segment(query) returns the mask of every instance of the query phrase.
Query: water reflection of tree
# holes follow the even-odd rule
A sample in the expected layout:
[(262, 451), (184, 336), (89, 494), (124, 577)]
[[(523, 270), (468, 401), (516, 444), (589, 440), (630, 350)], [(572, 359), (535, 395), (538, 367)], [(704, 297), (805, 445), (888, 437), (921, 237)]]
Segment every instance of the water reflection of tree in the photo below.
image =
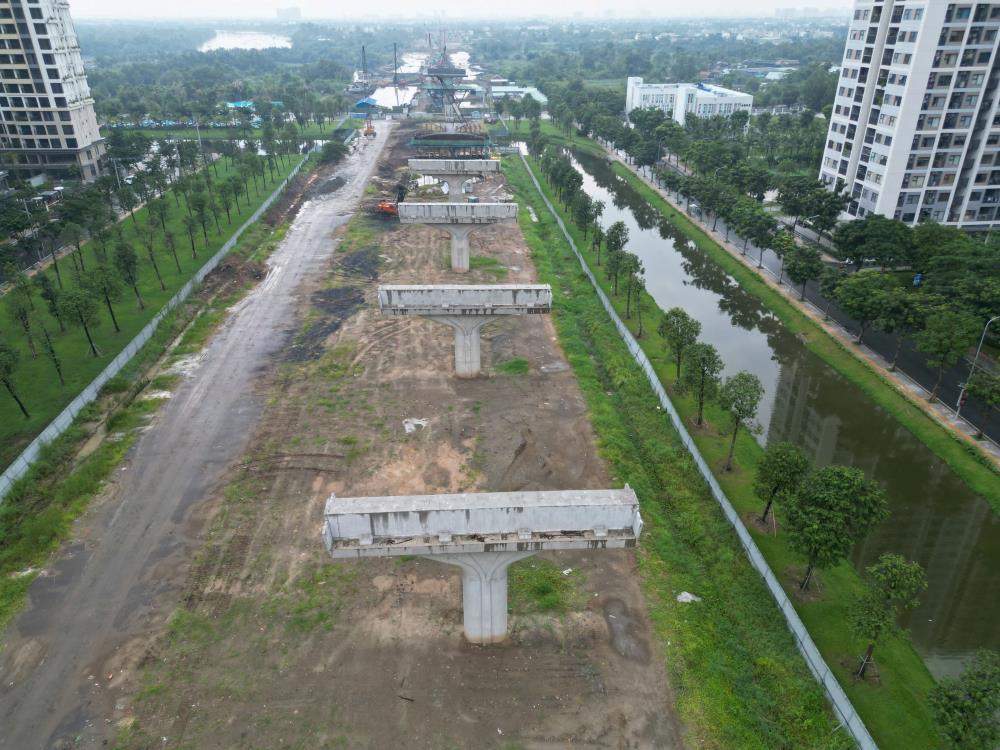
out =
[(650, 206), (601, 159), (579, 153), (578, 161), (597, 186), (607, 191), (617, 209), (630, 211), (640, 229), (655, 229), (682, 256), (683, 282), (716, 294), (720, 308), (737, 329), (761, 331), (780, 366), (767, 440), (787, 440), (802, 446), (815, 464), (836, 463), (855, 466), (886, 487), (892, 516), (853, 551), (852, 561), (859, 570), (873, 562), (882, 552), (895, 551), (924, 565), (930, 585), (920, 606), (903, 619), (921, 650), (961, 655), (981, 646), (1000, 648), (1000, 629), (995, 627), (1000, 608), (1000, 518), (917, 439), (852, 384), (816, 356), (755, 298), (665, 220), (649, 222)]

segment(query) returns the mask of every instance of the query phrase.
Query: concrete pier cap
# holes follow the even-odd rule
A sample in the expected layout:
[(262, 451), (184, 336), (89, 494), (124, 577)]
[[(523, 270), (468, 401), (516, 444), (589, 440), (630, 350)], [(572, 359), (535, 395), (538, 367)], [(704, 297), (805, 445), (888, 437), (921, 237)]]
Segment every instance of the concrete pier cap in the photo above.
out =
[(501, 285), (384, 285), (379, 287), (378, 298), (381, 313), (386, 316), (418, 315), (451, 326), (455, 335), (455, 372), (458, 377), (475, 377), (481, 372), (480, 329), (495, 316), (510, 315), (545, 314), (551, 312), (552, 298), (551, 286), (544, 284), (505, 284)]
[(501, 164), (499, 160), (489, 159), (408, 159), (408, 166), (411, 171), (424, 175), (438, 178), (447, 183), (449, 188), (448, 196), (449, 202), (460, 202), (462, 198), (462, 188), (465, 182), (474, 177), (486, 177), (492, 175), (498, 175), (501, 171)]
[(350, 498), (329, 497), (326, 504), (323, 531), (326, 549), (334, 559), (419, 555), (460, 567), (463, 572), (463, 606), (465, 635), (470, 642), (483, 644), (503, 641), (507, 632), (507, 568), (514, 562), (544, 550), (571, 549), (597, 550), (635, 547), (643, 526), (636, 494), (627, 484), (623, 489), (498, 492)]
[(517, 221), (518, 207), (515, 203), (401, 203), (397, 206), (400, 223), (405, 224), (423, 224), (435, 226), (448, 232), (451, 237), (451, 264), (454, 271), (469, 271), (469, 236), (478, 226), (505, 223), (513, 223)]

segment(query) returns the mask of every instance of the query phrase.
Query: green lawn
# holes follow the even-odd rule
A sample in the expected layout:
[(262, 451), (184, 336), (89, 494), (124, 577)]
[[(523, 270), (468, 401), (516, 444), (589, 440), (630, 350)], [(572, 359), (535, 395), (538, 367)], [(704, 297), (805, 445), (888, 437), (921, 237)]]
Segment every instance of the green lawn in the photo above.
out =
[[(0, 467), (6, 467), (20, 452), (131, 340), (177, 291), (223, 244), (277, 186), (298, 161), (298, 157), (288, 157), (284, 165), (279, 162), (275, 177), (251, 182), (249, 206), (245, 195), (241, 197), (239, 212), (233, 207), (229, 220), (221, 208), (218, 229), (210, 218), (207, 242), (199, 227), (195, 246), (198, 257), (193, 257), (189, 238), (182, 222), (187, 210), (184, 196), (178, 196), (179, 205), (170, 191), (166, 196), (170, 210), (166, 228), (175, 235), (180, 266), (179, 273), (172, 256), (165, 247), (162, 232), (157, 230), (154, 252), (166, 289), (161, 289), (139, 233), (147, 226), (147, 209), (139, 209), (133, 218), (125, 218), (118, 226), (139, 257), (139, 290), (146, 309), (140, 310), (132, 290), (123, 285), (119, 299), (112, 305), (122, 332), (116, 333), (104, 301), (99, 306), (99, 323), (91, 331), (100, 356), (92, 357), (84, 332), (80, 327), (69, 327), (64, 334), (36, 291), (33, 300), (35, 311), (31, 319), (39, 356), (32, 359), (24, 332), (4, 315), (3, 337), (20, 353), (20, 363), (13, 377), (13, 385), (30, 413), (30, 419), (25, 419), (6, 391), (0, 392)], [(42, 324), (50, 333), (65, 375), (66, 384), (60, 386), (52, 360), (45, 356), (41, 341)], [(90, 270), (97, 265), (100, 254), (98, 242), (89, 242), (82, 247), (86, 266)], [(72, 263), (68, 257), (58, 261), (61, 275), (66, 289), (76, 286)], [(220, 162), (215, 183), (219, 184), (233, 173)], [(46, 272), (56, 284), (55, 274), (51, 268)], [(113, 256), (113, 241), (108, 255)]]
[[(865, 645), (852, 636), (846, 623), (849, 604), (862, 584), (852, 567), (846, 563), (821, 574), (823, 599), (808, 603), (797, 602), (796, 607), (817, 644), (881, 748), (931, 748), (937, 745), (925, 697), (934, 680), (905, 636), (879, 645), (875, 653), (882, 679), (879, 686), (855, 682), (849, 670)], [(751, 487), (753, 469), (763, 452), (751, 435), (743, 433), (737, 445), (737, 469), (731, 473), (720, 470), (729, 446), (725, 415), (713, 404), (705, 410), (710, 427), (691, 432), (709, 466), (717, 467), (716, 477), (739, 512), (744, 513), (760, 509)], [(659, 336), (647, 334), (640, 341), (679, 412), (688, 422), (697, 411), (693, 398), (679, 393), (674, 385), (674, 371), (667, 347)], [(803, 564), (789, 549), (782, 535), (774, 536), (750, 530), (779, 579), (786, 582), (789, 571)], [(715, 523), (714, 516), (722, 517), (700, 479), (693, 479), (702, 503), (713, 505), (714, 515), (701, 507), (702, 516), (689, 531), (697, 538), (709, 532), (698, 524)], [(733, 534), (715, 553), (729, 557), (733, 567), (748, 566)], [(535, 189), (525, 185), (525, 176), (518, 162), (508, 160), (507, 169), (521, 199)], [(664, 419), (661, 431), (670, 432), (668, 461), (679, 465), (691, 463), (689, 457), (677, 455), (678, 439)], [(563, 219), (593, 270), (595, 261), (580, 233), (563, 214)], [(651, 297), (645, 295), (646, 325), (654, 327), (659, 311)], [(702, 695), (695, 679), (690, 685), (698, 702), (712, 702), (713, 696)], [(770, 627), (779, 629), (780, 615), (772, 603), (769, 614)], [(625, 383), (637, 378), (649, 390), (637, 367), (632, 375), (618, 377)], [(656, 407), (628, 411), (636, 420)], [(723, 574), (717, 568), (704, 585), (722, 586), (713, 576)], [(610, 284), (596, 268), (605, 292), (611, 297)], [(624, 298), (612, 298), (624, 320)], [(750, 647), (743, 658), (758, 661), (761, 657)], [(664, 518), (670, 519), (676, 509), (673, 498)], [(539, 203), (534, 206), (540, 217), (550, 215)], [(660, 581), (646, 579), (652, 590), (663, 585)], [(635, 316), (628, 323), (634, 334), (638, 331)], [(576, 261), (561, 254), (567, 269)], [(676, 575), (669, 567), (660, 571), (664, 576)], [(614, 367), (625, 369), (625, 364), (614, 360)], [(633, 483), (631, 473), (620, 478)], [(557, 205), (550, 191), (547, 197)], [(526, 233), (532, 224), (525, 221)], [(804, 669), (800, 658), (794, 660)], [(786, 670), (793, 667), (784, 661)], [(585, 287), (579, 293), (588, 294)]]

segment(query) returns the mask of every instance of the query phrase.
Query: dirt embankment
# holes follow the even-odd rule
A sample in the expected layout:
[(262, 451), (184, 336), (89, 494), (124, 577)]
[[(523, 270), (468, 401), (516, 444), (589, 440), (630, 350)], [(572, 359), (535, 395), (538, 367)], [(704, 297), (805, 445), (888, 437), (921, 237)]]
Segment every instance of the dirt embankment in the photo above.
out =
[[(521, 563), (520, 586), (512, 595), (512, 635), (507, 644), (483, 648), (466, 644), (461, 632), (461, 581), (456, 569), (423, 558), (334, 564), (325, 555), (319, 534), (326, 497), (490, 490), (593, 488), (615, 486), (597, 452), (585, 405), (546, 316), (530, 316), (489, 324), (483, 331), (484, 376), (469, 381), (453, 378), (451, 330), (422, 319), (382, 319), (374, 302), (377, 283), (530, 281), (535, 278), (528, 251), (517, 226), (484, 229), (472, 236), (473, 272), (461, 276), (448, 269), (448, 240), (443, 231), (367, 220), (363, 240), (338, 254), (325, 277), (298, 290), (299, 327), (266, 384), (269, 400), (244, 462), (233, 472), (169, 633), (149, 650), (138, 693), (124, 710), (124, 747), (361, 748), (668, 748), (681, 744), (660, 654), (653, 638), (630, 552), (548, 554)], [(379, 174), (388, 186), (405, 159), (405, 133), (396, 133), (396, 145)], [(556, 573), (556, 584), (535, 579), (542, 570)], [(498, 184), (482, 184), (476, 192), (497, 194)]]

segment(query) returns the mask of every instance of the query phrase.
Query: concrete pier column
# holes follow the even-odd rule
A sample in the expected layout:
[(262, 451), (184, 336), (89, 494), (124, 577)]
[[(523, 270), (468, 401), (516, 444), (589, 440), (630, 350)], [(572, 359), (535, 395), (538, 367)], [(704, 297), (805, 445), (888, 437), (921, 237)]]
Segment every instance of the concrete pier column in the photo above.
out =
[(439, 225), (451, 235), (451, 266), (453, 271), (465, 272), (470, 270), (470, 242), (469, 237), (475, 226), (470, 224), (456, 224), (452, 225)]
[(480, 333), (481, 329), (491, 318), (483, 316), (434, 316), (430, 319), (449, 325), (454, 330), (455, 340), (454, 348), (455, 354), (455, 371), (457, 376), (463, 378), (470, 378), (478, 376), (481, 370), (481, 346)]
[(463, 186), (469, 179), (469, 175), (447, 175), (440, 178), (448, 185), (448, 201), (452, 203), (459, 203), (464, 201)]
[(463, 606), (465, 635), (469, 642), (480, 644), (496, 643), (505, 640), (507, 633), (507, 613), (508, 567), (515, 562), (536, 553), (532, 551), (517, 551), (513, 552), (486, 552), (439, 555), (427, 558), (461, 567), (463, 572)]

